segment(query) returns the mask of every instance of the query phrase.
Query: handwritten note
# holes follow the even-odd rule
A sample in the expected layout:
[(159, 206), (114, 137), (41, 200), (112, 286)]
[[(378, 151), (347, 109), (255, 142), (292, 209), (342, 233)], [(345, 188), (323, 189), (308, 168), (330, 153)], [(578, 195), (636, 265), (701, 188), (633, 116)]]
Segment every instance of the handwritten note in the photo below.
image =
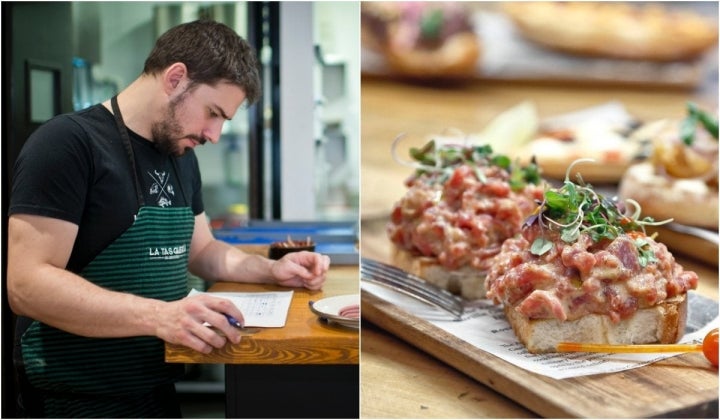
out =
[[(558, 379), (621, 371), (640, 367), (676, 355), (676, 353), (633, 354), (578, 353), (565, 353), (531, 354), (516, 337), (504, 314), (501, 306), (492, 304), (490, 300), (477, 301), (464, 319), (460, 321), (453, 321), (451, 317), (441, 310), (400, 293), (378, 285), (361, 281), (362, 289), (377, 296), (481, 349), (517, 366), (539, 374)], [(688, 295), (688, 316), (685, 336), (679, 342), (688, 343), (701, 342), (707, 332), (718, 325), (718, 303), (691, 291)]]
[(290, 304), (293, 296), (293, 291), (267, 292), (250, 292), (246, 293), (226, 292), (202, 292), (192, 289), (188, 295), (191, 296), (198, 294), (205, 294), (230, 300), (243, 314), (246, 327), (283, 327), (286, 322)]

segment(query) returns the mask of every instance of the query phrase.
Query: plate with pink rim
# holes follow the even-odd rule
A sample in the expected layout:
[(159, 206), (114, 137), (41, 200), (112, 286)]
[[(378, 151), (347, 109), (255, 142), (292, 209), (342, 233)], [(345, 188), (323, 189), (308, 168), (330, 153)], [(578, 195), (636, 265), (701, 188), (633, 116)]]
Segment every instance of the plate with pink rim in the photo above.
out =
[(334, 323), (351, 328), (359, 328), (360, 314), (360, 298), (359, 294), (351, 294), (347, 295), (341, 295), (323, 298), (317, 301), (309, 301), (310, 310), (324, 320), (328, 322)]

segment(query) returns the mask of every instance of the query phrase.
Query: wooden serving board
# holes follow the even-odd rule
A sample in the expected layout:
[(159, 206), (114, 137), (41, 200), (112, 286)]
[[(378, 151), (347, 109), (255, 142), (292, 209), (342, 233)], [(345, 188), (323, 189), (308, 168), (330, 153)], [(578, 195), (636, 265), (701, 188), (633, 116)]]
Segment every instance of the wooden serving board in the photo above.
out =
[(362, 317), (448, 364), (478, 381), (544, 417), (555, 418), (639, 418), (662, 417), (697, 418), (718, 418), (718, 370), (710, 366), (701, 354), (696, 353), (679, 355), (644, 367), (616, 373), (557, 380), (529, 372), (488, 353), (364, 290), (361, 294)]

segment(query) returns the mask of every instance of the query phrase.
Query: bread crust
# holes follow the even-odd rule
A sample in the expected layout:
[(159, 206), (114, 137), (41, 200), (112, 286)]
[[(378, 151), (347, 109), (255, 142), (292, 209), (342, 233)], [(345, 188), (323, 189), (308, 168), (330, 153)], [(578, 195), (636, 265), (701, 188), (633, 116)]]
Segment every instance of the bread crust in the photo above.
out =
[(398, 29), (398, 25), (403, 19), (402, 4), (391, 2), (363, 2), (361, 9), (361, 36), (363, 47), (375, 51), (384, 57), (389, 67), (398, 75), (411, 78), (434, 79), (464, 79), (476, 76), (478, 61), (482, 53), (481, 42), (477, 34), (471, 31), (464, 31), (455, 33), (445, 38), (435, 47), (414, 45), (411, 47), (394, 42), (403, 31)]
[(718, 191), (710, 189), (703, 181), (690, 179), (677, 179), (655, 174), (652, 163), (645, 162), (630, 166), (623, 177), (619, 186), (619, 195), (623, 198), (629, 198), (639, 202), (644, 215), (650, 216), (659, 221), (672, 218), (675, 222), (686, 225), (718, 229)]
[(450, 36), (440, 47), (432, 49), (415, 48), (411, 49), (385, 48), (383, 52), (390, 66), (402, 74), (408, 76), (425, 78), (440, 77), (467, 77), (475, 75), (477, 62), (481, 54), (480, 42), (475, 34), (467, 33)]
[(687, 316), (687, 295), (683, 294), (662, 302), (650, 308), (639, 309), (633, 316), (613, 324), (608, 315), (589, 314), (573, 321), (561, 321), (557, 319), (530, 319), (510, 306), (504, 306), (504, 312), (516, 335), (531, 353), (547, 353), (556, 351), (557, 344), (561, 342), (573, 342), (603, 344), (650, 344), (657, 343), (664, 344), (675, 343), (684, 335)]
[[(614, 183), (621, 179), (630, 164), (628, 159), (614, 161), (596, 161), (592, 162), (588, 161), (576, 163), (573, 167), (570, 176), (572, 180), (576, 179), (576, 175), (580, 174), (582, 178), (585, 182), (596, 183)], [(577, 160), (587, 156), (576, 153), (567, 153), (563, 149), (557, 148), (554, 154), (545, 154), (541, 156), (535, 155), (537, 164), (541, 167), (543, 176), (555, 179), (564, 179), (567, 173), (568, 167)], [(533, 156), (530, 152), (525, 154)]]
[(701, 16), (690, 12), (671, 11), (661, 6), (653, 5), (634, 6), (613, 2), (513, 2), (504, 4), (503, 9), (527, 39), (550, 48), (576, 54), (614, 58), (659, 61), (689, 60), (697, 57), (717, 42), (717, 28)]
[(486, 299), (486, 292), (484, 284), (486, 273), (480, 270), (470, 267), (466, 267), (456, 270), (449, 270), (441, 265), (436, 258), (415, 255), (405, 250), (398, 247), (392, 244), (391, 263), (396, 266), (405, 270), (443, 289), (447, 290), (464, 298), (469, 300)]

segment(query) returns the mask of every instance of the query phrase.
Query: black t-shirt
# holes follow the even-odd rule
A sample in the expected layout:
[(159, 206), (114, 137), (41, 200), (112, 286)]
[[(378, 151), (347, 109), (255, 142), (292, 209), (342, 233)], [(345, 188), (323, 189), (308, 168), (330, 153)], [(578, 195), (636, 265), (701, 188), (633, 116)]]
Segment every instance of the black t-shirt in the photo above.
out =
[[(15, 163), (9, 214), (31, 214), (61, 219), (78, 225), (79, 229), (67, 269), (78, 273), (97, 255), (132, 225), (139, 207), (130, 163), (113, 116), (106, 108), (99, 104), (85, 110), (55, 117), (36, 130), (27, 141)], [(128, 129), (135, 156), (137, 170), (146, 206), (175, 207), (191, 207), (196, 216), (204, 211), (201, 192), (201, 180), (197, 158), (192, 150), (177, 158), (172, 158), (157, 151), (151, 142)]]

